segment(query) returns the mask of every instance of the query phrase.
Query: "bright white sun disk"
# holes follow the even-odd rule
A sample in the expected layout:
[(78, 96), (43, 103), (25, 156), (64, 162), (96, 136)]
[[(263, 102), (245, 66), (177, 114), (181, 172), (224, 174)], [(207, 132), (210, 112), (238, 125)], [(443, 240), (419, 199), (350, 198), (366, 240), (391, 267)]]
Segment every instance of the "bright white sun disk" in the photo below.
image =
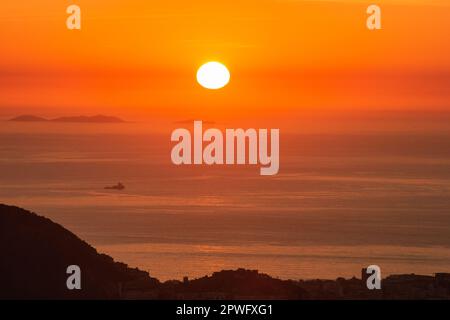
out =
[(197, 80), (200, 85), (208, 89), (218, 89), (222, 88), (227, 85), (230, 79), (230, 73), (226, 67), (226, 66), (218, 62), (208, 62), (200, 67), (197, 72)]

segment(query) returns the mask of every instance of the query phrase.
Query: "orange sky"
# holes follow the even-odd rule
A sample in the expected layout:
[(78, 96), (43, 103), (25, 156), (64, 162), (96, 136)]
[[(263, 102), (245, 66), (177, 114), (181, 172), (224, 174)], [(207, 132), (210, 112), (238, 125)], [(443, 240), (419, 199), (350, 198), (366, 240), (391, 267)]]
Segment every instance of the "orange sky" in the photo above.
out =
[[(20, 1), (9, 1), (0, 5), (0, 115), (14, 115), (22, 113), (57, 115), (106, 113), (133, 119), (168, 117), (175, 120), (195, 117), (204, 119), (236, 117), (237, 113), (249, 117), (256, 112), (262, 117), (283, 116), (287, 119), (304, 110), (354, 110), (419, 109), (450, 110), (450, 6), (447, 1), (419, 0), (380, 0), (376, 2), (382, 7), (382, 31), (370, 31), (365, 28), (366, 9), (370, 2), (356, 0), (338, 1), (264, 0), (236, 1), (152, 1), (138, 0), (116, 1), (98, 0), (94, 1), (30, 0), (25, 3)], [(226, 64), (231, 72), (231, 83), (223, 90), (209, 91), (200, 87), (195, 80), (195, 71), (203, 62), (215, 59)], [(70, 31), (65, 27), (66, 7), (73, 2), (82, 8), (82, 31)]]

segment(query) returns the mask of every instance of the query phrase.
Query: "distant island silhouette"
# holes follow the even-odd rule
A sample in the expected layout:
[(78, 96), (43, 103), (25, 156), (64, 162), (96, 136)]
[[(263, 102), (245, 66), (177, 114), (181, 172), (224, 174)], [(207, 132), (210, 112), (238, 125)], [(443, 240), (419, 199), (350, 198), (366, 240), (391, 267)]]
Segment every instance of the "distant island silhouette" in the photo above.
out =
[(104, 187), (104, 189), (111, 190), (121, 190), (125, 189), (125, 186), (120, 182), (116, 183), (118, 184), (112, 186), (108, 186)]
[[(283, 280), (274, 278), (254, 270), (223, 270), (198, 279), (190, 280), (186, 277), (182, 281), (174, 280), (163, 282), (136, 268), (130, 268), (126, 264), (114, 261), (110, 256), (98, 253), (94, 248), (63, 227), (42, 216), (17, 207), (0, 204), (0, 248), (2, 255), (0, 262), (0, 273), (2, 277), (0, 288), (0, 299), (450, 299), (450, 273), (438, 273), (433, 276), (423, 275), (393, 275), (382, 279), (382, 290), (368, 290), (364, 280), (356, 278), (349, 279), (339, 278), (335, 280)], [(81, 269), (81, 290), (67, 290), (66, 285), (67, 276), (66, 268), (70, 265), (78, 265)]]
[(121, 123), (126, 122), (118, 117), (102, 115), (88, 116), (78, 116), (60, 117), (52, 119), (48, 119), (41, 117), (33, 115), (23, 115), (12, 118), (8, 121), (25, 122), (65, 122), (88, 123)]

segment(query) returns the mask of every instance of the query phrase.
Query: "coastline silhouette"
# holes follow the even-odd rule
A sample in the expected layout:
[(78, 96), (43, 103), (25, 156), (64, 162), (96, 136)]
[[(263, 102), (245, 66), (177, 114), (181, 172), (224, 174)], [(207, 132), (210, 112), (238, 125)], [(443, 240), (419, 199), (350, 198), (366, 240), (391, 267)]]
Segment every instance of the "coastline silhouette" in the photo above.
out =
[[(358, 278), (329, 280), (284, 280), (273, 278), (256, 270), (224, 270), (196, 279), (171, 280), (163, 282), (136, 268), (131, 268), (124, 263), (114, 261), (112, 257), (99, 253), (91, 246), (66, 229), (46, 218), (17, 207), (0, 204), (0, 248), (4, 257), (0, 262), (0, 271), (4, 279), (0, 288), (0, 299), (450, 299), (450, 273), (437, 273), (433, 276), (423, 275), (394, 275), (383, 279), (383, 290), (368, 290), (363, 280)], [(66, 267), (73, 264), (80, 266), (82, 274), (82, 290), (66, 290)]]

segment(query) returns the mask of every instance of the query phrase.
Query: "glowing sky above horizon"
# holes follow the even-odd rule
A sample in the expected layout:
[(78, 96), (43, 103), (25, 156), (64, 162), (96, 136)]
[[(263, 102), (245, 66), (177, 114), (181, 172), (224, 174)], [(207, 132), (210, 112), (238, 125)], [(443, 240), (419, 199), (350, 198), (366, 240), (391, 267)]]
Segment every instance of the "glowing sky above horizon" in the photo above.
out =
[[(235, 3), (228, 1), (147, 1), (141, 0), (119, 1), (75, 1), (82, 9), (82, 31), (68, 30), (65, 25), (67, 0), (33, 0), (26, 3), (16, 2), (2, 3), (0, 10), (0, 114), (5, 115), (21, 113), (56, 114), (104, 113), (141, 119), (154, 117), (199, 118), (223, 118), (235, 116), (237, 109), (243, 117), (257, 113), (268, 118), (282, 114), (288, 119), (297, 110), (418, 110), (450, 110), (450, 42), (446, 41), (450, 28), (450, 7), (447, 1), (396, 0), (377, 1), (382, 9), (382, 31), (368, 31), (365, 26), (367, 1), (337, 1), (251, 0)], [(233, 82), (221, 90), (212, 92), (199, 87), (195, 78), (198, 66), (213, 60), (221, 61), (233, 71)]]

